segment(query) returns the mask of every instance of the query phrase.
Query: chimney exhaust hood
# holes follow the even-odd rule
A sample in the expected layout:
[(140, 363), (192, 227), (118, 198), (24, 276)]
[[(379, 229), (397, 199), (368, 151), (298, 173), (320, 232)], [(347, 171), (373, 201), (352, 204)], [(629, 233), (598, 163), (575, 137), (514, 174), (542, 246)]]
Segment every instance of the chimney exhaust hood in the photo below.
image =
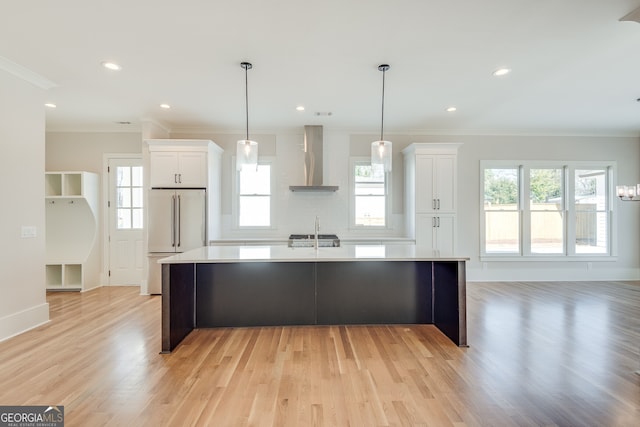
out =
[(289, 189), (294, 192), (299, 191), (330, 192), (334, 192), (338, 190), (338, 186), (323, 185), (323, 127), (320, 125), (306, 125), (304, 128), (304, 161), (305, 185), (290, 186)]

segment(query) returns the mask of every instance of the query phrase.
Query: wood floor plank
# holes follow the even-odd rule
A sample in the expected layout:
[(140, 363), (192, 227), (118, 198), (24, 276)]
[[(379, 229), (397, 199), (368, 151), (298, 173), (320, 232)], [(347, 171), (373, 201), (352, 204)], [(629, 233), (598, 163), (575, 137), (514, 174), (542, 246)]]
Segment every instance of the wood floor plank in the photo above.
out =
[(172, 354), (160, 354), (160, 297), (139, 296), (137, 287), (106, 287), (83, 293), (48, 293), (52, 320), (43, 326), (0, 343), (0, 405), (65, 405), (66, 425), (221, 426), (397, 426), (414, 425), (437, 426), (637, 426), (640, 415), (640, 362), (640, 282), (521, 282), (513, 283), (469, 283), (467, 288), (469, 348), (458, 348), (432, 325), (304, 326), (195, 330)]

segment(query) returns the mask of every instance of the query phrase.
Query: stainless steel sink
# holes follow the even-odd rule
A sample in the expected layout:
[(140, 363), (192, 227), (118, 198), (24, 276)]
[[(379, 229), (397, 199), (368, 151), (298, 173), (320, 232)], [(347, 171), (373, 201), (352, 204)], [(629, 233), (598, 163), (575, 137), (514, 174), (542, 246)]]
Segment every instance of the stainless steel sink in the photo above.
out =
[[(315, 234), (293, 234), (289, 236), (289, 247), (314, 247), (315, 243)], [(337, 235), (331, 234), (318, 234), (318, 247), (340, 247), (340, 241)]]

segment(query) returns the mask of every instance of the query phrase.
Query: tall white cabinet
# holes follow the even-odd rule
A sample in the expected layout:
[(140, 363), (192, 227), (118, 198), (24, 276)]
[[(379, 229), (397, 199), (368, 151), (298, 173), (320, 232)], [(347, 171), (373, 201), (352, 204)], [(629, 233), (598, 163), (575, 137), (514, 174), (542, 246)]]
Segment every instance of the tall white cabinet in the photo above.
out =
[(457, 143), (414, 143), (403, 150), (405, 174), (405, 211), (406, 235), (416, 239), (416, 245), (436, 251), (441, 255), (454, 254), (456, 249), (457, 227), (457, 158), (458, 150), (461, 144)]
[(99, 176), (94, 173), (79, 171), (65, 171), (61, 172), (45, 172), (46, 259), (46, 286), (48, 290), (86, 290), (99, 286), (100, 259), (97, 245)]

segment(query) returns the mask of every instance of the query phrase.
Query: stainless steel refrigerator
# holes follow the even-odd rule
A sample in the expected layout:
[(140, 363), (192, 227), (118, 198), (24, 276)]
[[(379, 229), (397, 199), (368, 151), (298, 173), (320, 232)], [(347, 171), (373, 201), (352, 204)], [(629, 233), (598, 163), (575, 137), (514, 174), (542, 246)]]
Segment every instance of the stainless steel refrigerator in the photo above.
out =
[(149, 191), (148, 204), (148, 243), (149, 269), (148, 289), (150, 294), (161, 294), (161, 282), (160, 267), (157, 263), (157, 259), (206, 245), (206, 189), (153, 189)]

